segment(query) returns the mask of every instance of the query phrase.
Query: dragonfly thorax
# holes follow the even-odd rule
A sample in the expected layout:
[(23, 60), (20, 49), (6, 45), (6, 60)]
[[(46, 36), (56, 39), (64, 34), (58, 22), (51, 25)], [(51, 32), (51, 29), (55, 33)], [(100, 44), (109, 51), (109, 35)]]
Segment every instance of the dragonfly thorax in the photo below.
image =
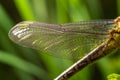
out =
[(116, 24), (115, 28), (116, 27), (120, 28), (120, 16), (118, 17), (114, 20), (114, 23)]

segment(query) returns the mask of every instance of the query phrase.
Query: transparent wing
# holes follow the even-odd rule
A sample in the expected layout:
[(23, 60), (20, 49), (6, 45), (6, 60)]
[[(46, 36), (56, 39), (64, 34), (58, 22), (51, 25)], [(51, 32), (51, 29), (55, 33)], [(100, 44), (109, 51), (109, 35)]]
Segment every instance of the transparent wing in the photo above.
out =
[(22, 22), (18, 24), (10, 30), (9, 35), (10, 39), (16, 43), (23, 46), (29, 47), (35, 49), (44, 51), (55, 56), (67, 58), (80, 58), (87, 54), (89, 52), (101, 43), (108, 35), (108, 30), (110, 30), (114, 25), (113, 20), (100, 20), (96, 21), (97, 20), (93, 21), (82, 21), (78, 23), (60, 24), (50, 24), (35, 22), (26, 21), (28, 22)]

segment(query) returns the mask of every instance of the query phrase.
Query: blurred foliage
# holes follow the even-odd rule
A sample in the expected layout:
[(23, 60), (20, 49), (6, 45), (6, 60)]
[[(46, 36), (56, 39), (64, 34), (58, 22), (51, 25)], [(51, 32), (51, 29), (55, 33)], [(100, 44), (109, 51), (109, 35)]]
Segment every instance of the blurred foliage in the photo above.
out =
[(120, 80), (120, 75), (118, 74), (113, 73), (113, 74), (108, 75), (107, 79), (108, 77), (108, 80)]
[[(49, 23), (61, 23), (74, 22), (82, 20), (101, 19), (105, 19), (116, 18), (120, 13), (120, 0), (70, 0), (0, 0), (0, 80), (51, 80), (53, 79), (66, 69), (73, 64), (74, 61), (65, 59), (58, 58), (44, 54), (43, 52), (37, 52), (37, 51), (26, 48), (24, 48), (15, 44), (9, 40), (8, 36), (8, 32), (11, 27), (12, 27), (17, 23), (24, 20), (28, 20), (44, 22)], [(90, 66), (89, 66), (72, 77), (70, 80), (107, 80), (107, 75), (115, 72), (120, 73), (120, 65), (119, 60), (120, 62), (120, 56), (118, 56), (120, 52), (119, 50), (115, 55), (111, 56), (109, 56), (100, 60), (96, 63)]]

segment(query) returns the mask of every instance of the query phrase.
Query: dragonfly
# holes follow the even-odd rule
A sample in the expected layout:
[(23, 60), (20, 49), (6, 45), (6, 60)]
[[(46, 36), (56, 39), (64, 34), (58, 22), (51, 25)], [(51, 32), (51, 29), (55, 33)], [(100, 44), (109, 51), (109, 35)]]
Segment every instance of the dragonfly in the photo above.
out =
[(50, 24), (38, 22), (30, 21), (24, 21), (17, 24), (9, 31), (8, 35), (11, 40), (16, 43), (22, 46), (32, 48), (38, 50), (42, 50), (51, 55), (57, 56), (57, 57), (77, 59), (79, 60), (53, 80), (65, 80), (69, 78), (79, 71), (81, 70), (90, 64), (103, 57), (117, 50), (120, 46), (120, 17), (118, 17), (115, 19), (96, 20), (82, 21), (81, 21), (77, 23), (56, 24)]

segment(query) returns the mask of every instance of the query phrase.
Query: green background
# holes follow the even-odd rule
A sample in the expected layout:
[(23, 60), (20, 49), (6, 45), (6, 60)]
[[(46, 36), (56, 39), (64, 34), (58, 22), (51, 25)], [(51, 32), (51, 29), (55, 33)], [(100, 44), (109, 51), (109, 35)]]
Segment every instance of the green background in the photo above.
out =
[[(46, 54), (42, 54), (42, 52), (38, 52), (38, 51), (22, 47), (12, 42), (8, 37), (8, 33), (9, 29), (19, 22), (27, 20), (32, 21), (38, 21), (48, 23), (62, 23), (77, 22), (81, 20), (105, 19), (113, 19), (119, 16), (120, 14), (120, 0), (0, 0), (0, 80), (52, 80), (56, 77), (62, 72), (70, 66), (72, 65), (74, 61), (66, 59), (63, 59), (52, 56), (50, 56)], [(110, 74), (115, 73), (120, 73), (120, 58), (119, 56), (120, 50), (114, 54), (106, 57), (87, 67), (73, 76), (70, 80), (107, 80), (107, 76)]]

